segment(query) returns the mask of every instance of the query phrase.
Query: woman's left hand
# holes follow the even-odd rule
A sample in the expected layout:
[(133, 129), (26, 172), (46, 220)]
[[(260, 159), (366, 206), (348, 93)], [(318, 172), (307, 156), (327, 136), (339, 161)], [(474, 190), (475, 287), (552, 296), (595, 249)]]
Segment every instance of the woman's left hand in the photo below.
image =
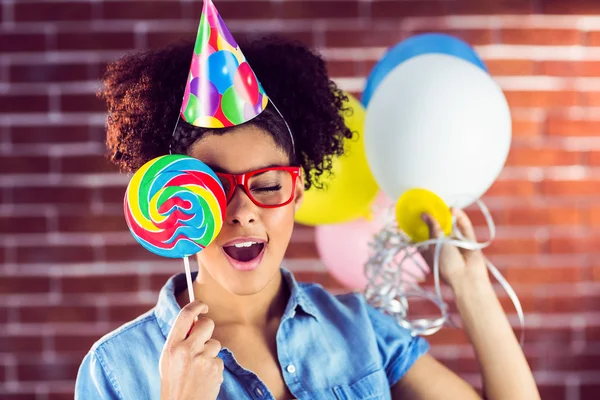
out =
[[(490, 283), (489, 276), (487, 270), (485, 258), (480, 250), (468, 250), (456, 247), (449, 244), (444, 244), (441, 250), (439, 259), (440, 275), (441, 279), (452, 288), (454, 292), (464, 284), (470, 286), (474, 284), (485, 283)], [(476, 236), (471, 222), (467, 215), (461, 210), (453, 208), (452, 213), (456, 219), (456, 224), (462, 235), (468, 240), (476, 243)], [(424, 215), (423, 218), (429, 228), (430, 236), (433, 240), (444, 235), (443, 231), (437, 221), (428, 215)], [(433, 262), (436, 245), (430, 245), (428, 248), (423, 250), (422, 254), (428, 265), (433, 266)]]

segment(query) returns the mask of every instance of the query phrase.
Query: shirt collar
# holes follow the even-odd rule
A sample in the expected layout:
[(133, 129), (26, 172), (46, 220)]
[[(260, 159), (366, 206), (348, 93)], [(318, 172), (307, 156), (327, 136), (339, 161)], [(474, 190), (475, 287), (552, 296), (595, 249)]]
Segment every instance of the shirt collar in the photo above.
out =
[[(181, 309), (176, 300), (176, 294), (185, 289), (187, 285), (184, 272), (171, 277), (162, 288), (160, 291), (158, 300), (154, 310), (159, 326), (165, 337), (167, 337)], [(288, 285), (290, 289), (290, 298), (281, 321), (295, 317), (298, 309), (318, 320), (322, 319), (321, 314), (311, 298), (297, 281), (292, 273), (285, 268), (281, 268), (282, 277)], [(192, 281), (196, 278), (198, 272), (192, 272)]]

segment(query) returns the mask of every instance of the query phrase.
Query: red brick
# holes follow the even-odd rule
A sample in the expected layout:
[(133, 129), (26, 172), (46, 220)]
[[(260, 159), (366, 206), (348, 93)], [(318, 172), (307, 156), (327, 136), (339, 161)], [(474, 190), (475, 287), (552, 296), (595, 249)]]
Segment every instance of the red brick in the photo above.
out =
[(75, 21), (90, 20), (92, 16), (92, 11), (93, 3), (89, 2), (63, 2), (58, 1), (54, 2), (14, 2), (14, 16), (16, 21)]
[(545, 0), (540, 3), (540, 11), (546, 14), (557, 14), (561, 15), (570, 14), (596, 14), (598, 11), (598, 3), (594, 0), (572, 0), (568, 1), (560, 0)]
[(8, 322), (8, 309), (4, 307), (0, 307), (0, 324), (4, 324)]
[(545, 60), (537, 62), (537, 67), (539, 71), (539, 74), (544, 75), (567, 77), (597, 77), (600, 73), (600, 61), (566, 61)]
[(73, 389), (69, 391), (56, 391), (52, 390), (48, 392), (47, 400), (71, 400), (75, 398), (74, 391), (74, 389)]
[[(2, 400), (31, 400), (36, 398), (37, 394), (36, 395), (36, 390), (33, 388), (22, 388), (24, 389), (19, 389), (19, 393), (9, 393), (3, 396)], [(1, 374), (0, 372), (0, 376), (1, 378)]]
[(344, 29), (328, 30), (325, 35), (325, 47), (367, 47), (371, 46), (378, 47), (391, 47), (408, 36), (399, 26), (391, 29), (380, 28), (366, 29), (359, 29), (351, 27)]
[(90, 132), (90, 127), (86, 126), (49, 125), (44, 127), (36, 126), (15, 126), (11, 127), (11, 136), (13, 144), (42, 143), (58, 143), (81, 142), (85, 142), (89, 140)]
[(515, 138), (530, 138), (542, 135), (543, 123), (535, 119), (529, 119), (521, 117), (517, 115), (512, 117), (512, 133)]
[(534, 183), (530, 181), (520, 180), (503, 180), (505, 179), (495, 181), (491, 188), (487, 191), (486, 196), (515, 196), (524, 197), (533, 196), (536, 192)]
[(455, 345), (468, 344), (470, 343), (465, 331), (461, 329), (458, 329), (450, 327), (444, 327), (443, 329), (433, 335), (426, 337), (432, 346), (441, 345)]
[(581, 99), (581, 104), (582, 106), (591, 107), (600, 107), (600, 92), (582, 92), (580, 93)]
[(72, 187), (39, 187), (29, 186), (27, 187), (17, 187), (13, 188), (13, 199), (14, 203), (25, 204), (40, 204), (44, 203), (51, 204), (73, 204), (80, 205), (84, 203), (90, 203), (92, 199), (92, 188)]
[(110, 306), (108, 309), (108, 321), (118, 323), (125, 323), (132, 320), (152, 309), (156, 304), (137, 304), (135, 305), (128, 305)]
[(489, 14), (528, 14), (534, 11), (531, 1), (523, 0), (459, 0), (458, 1), (450, 2), (453, 6), (452, 11), (457, 13), (466, 14), (486, 15)]
[(17, 263), (52, 263), (50, 264), (65, 263), (92, 262), (95, 260), (93, 247), (89, 246), (75, 246), (63, 245), (61, 246), (37, 246), (33, 247), (23, 246), (16, 247), (16, 253)]
[(583, 35), (578, 29), (565, 29), (522, 28), (518, 29), (501, 29), (501, 42), (505, 44), (524, 45), (524, 44), (537, 45), (577, 45), (581, 44)]
[[(232, 2), (226, 1), (222, 1), (216, 4), (218, 10), (220, 14), (225, 21), (238, 20), (267, 19), (272, 19), (282, 16), (277, 12), (280, 8), (279, 5), (269, 1), (263, 0), (251, 0), (247, 1), (238, 1)], [(187, 7), (184, 18), (191, 18), (196, 24), (201, 14), (202, 6), (202, 2), (191, 2)], [(322, 2), (315, 2), (315, 6)], [(327, 3), (325, 0), (323, 3)]]
[(44, 340), (43, 336), (37, 336), (14, 334), (2, 334), (0, 337), (0, 353), (10, 353), (14, 354), (33, 353), (42, 353), (44, 346)]
[(90, 73), (93, 69), (92, 64), (46, 64), (42, 65), (36, 64), (11, 64), (9, 68), (9, 74), (11, 82), (23, 82), (34, 83), (83, 81), (93, 78), (98, 78)]
[(564, 400), (567, 398), (566, 389), (565, 385), (556, 384), (552, 385), (543, 383), (544, 384), (538, 384), (538, 389), (541, 399), (548, 400)]
[(101, 187), (101, 196), (103, 204), (122, 204), (126, 190), (126, 186), (114, 186), (110, 187)]
[(46, 38), (44, 34), (40, 33), (22, 33), (0, 32), (0, 52), (33, 52), (46, 50)]
[[(583, 269), (577, 266), (569, 267), (548, 267), (544, 268), (538, 267), (534, 268), (527, 266), (529, 267), (507, 267), (503, 272), (506, 279), (512, 284), (529, 284), (564, 283), (574, 283), (582, 281)], [(518, 254), (507, 249), (506, 254)]]
[[(583, 400), (590, 400), (597, 399), (600, 392), (600, 384), (596, 383), (582, 383), (579, 387), (579, 398)], [(590, 370), (594, 370), (598, 369), (596, 364), (596, 368), (590, 366)]]
[(371, 3), (371, 17), (374, 19), (398, 19), (410, 16), (437, 16), (446, 15), (451, 11), (451, 4), (447, 1), (441, 1), (434, 0), (430, 1), (416, 0), (400, 1), (377, 1)]
[[(334, 1), (324, 0), (320, 0), (315, 2), (287, 1), (281, 3), (281, 18), (306, 19), (325, 19), (348, 18), (356, 18), (360, 16), (360, 1), (344, 0)], [(265, 14), (265, 18), (273, 18), (274, 14)], [(265, 12), (269, 9), (265, 6)], [(226, 18), (227, 13), (222, 16)]]
[(0, 234), (32, 233), (43, 233), (47, 231), (47, 223), (45, 217), (21, 216), (0, 216)]
[[(182, 6), (180, 2), (176, 2), (165, 0), (156, 1), (151, 0), (142, 2), (118, 1), (102, 2), (102, 17), (105, 19), (123, 19), (127, 20), (144, 19), (180, 19), (185, 16), (182, 10)], [(199, 12), (194, 14), (194, 18), (199, 21), (201, 13)]]
[(129, 32), (87, 32), (61, 32), (57, 33), (56, 38), (57, 48), (60, 50), (127, 50), (135, 48), (135, 40), (133, 31)]
[(411, 34), (434, 33), (444, 33), (461, 39), (467, 43), (472, 46), (487, 45), (493, 43), (493, 33), (491, 29), (439, 29), (435, 28), (433, 29), (419, 30), (411, 31)]
[(358, 61), (328, 61), (327, 66), (328, 74), (332, 77), (344, 77), (361, 76), (363, 77), (367, 73), (365, 63)]
[(22, 306), (19, 311), (20, 321), (23, 323), (84, 323), (90, 323), (98, 321), (97, 308), (90, 306), (38, 306), (34, 307), (30, 306)]
[(492, 76), (513, 76), (534, 75), (534, 60), (523, 60), (487, 59), (484, 61), (488, 70)]
[(0, 173), (47, 173), (50, 168), (50, 159), (46, 156), (12, 156), (2, 156), (0, 159)]
[(511, 226), (548, 225), (576, 225), (584, 223), (584, 211), (576, 207), (545, 207), (533, 206), (525, 208), (510, 208), (505, 210), (503, 222)]
[(600, 134), (600, 121), (583, 119), (578, 120), (572, 119), (571, 120), (558, 117), (549, 117), (548, 120), (547, 132), (549, 135), (572, 136), (596, 136)]
[(164, 273), (152, 274), (150, 277), (150, 289), (153, 291), (158, 293), (170, 278), (177, 273), (178, 273), (178, 271), (174, 271), (171, 273)]
[(596, 253), (600, 245), (600, 237), (597, 237), (589, 235), (584, 237), (550, 237), (549, 244), (549, 249), (550, 253), (574, 254), (581, 253)]
[(580, 93), (575, 91), (507, 91), (503, 91), (511, 108), (539, 108), (562, 107), (578, 106), (581, 102)]
[(65, 294), (110, 293), (126, 293), (137, 292), (139, 289), (139, 275), (118, 275), (110, 275), (78, 277), (79, 276), (69, 277), (61, 277), (60, 281), (61, 285), (61, 292)]
[(96, 335), (70, 334), (60, 334), (53, 337), (53, 344), (54, 350), (58, 353), (71, 353), (75, 352), (79, 353), (83, 356), (90, 350), (92, 346), (100, 337)]
[(123, 215), (83, 215), (79, 216), (60, 216), (58, 220), (58, 231), (63, 232), (124, 232), (128, 229)]
[(105, 256), (107, 261), (121, 261), (144, 260), (158, 261), (163, 259), (147, 250), (137, 243), (130, 243), (132, 244), (116, 245), (106, 245), (104, 251)]
[(486, 250), (486, 254), (490, 255), (507, 254), (517, 255), (524, 254), (536, 254), (541, 252), (541, 244), (535, 238), (512, 238), (510, 239), (496, 238), (492, 244)]
[(579, 165), (583, 162), (583, 157), (582, 153), (576, 151), (572, 151), (550, 148), (535, 148), (517, 147), (513, 146), (510, 151), (507, 161), (507, 165), (514, 166), (540, 166)]
[(19, 364), (17, 367), (17, 379), (22, 382), (43, 381), (68, 381), (75, 380), (79, 366), (79, 363), (74, 361), (70, 362), (59, 361), (55, 361), (50, 363)]
[(302, 259), (319, 258), (319, 257), (315, 243), (297, 242), (291, 242), (288, 247), (285, 256), (286, 257), (297, 259)]
[(585, 44), (588, 46), (600, 46), (600, 31), (596, 30), (597, 31), (591, 31), (585, 32)]
[(99, 156), (87, 155), (85, 156), (74, 156), (64, 157), (60, 159), (60, 169), (62, 173), (95, 173), (118, 172), (118, 168), (112, 164), (110, 162), (105, 156)]
[(541, 327), (525, 327), (525, 344), (536, 344), (540, 345), (558, 343), (569, 343), (572, 341), (573, 333), (571, 327), (543, 328)]
[(598, 304), (600, 304), (600, 294), (591, 294), (591, 295), (564, 297), (558, 297), (548, 296), (538, 299), (535, 306), (532, 311), (543, 313), (574, 313), (595, 312), (598, 308)]
[(586, 221), (592, 226), (596, 227), (600, 227), (600, 207), (596, 206), (593, 206), (587, 210)]
[(314, 47), (314, 32), (307, 30), (303, 30), (293, 31), (289, 30), (281, 31), (256, 30), (248, 31), (239, 31), (231, 30), (234, 37), (242, 41), (242, 39), (247, 40), (253, 40), (262, 38), (266, 36), (275, 35), (295, 41), (302, 43), (310, 47)]
[(576, 180), (572, 181), (550, 180), (545, 180), (540, 183), (540, 187), (542, 194), (546, 195), (567, 196), (581, 195), (584, 196), (591, 196), (600, 194), (600, 181), (596, 180)]
[(93, 94), (80, 94), (76, 95), (70, 94), (72, 95), (62, 95), (60, 98), (61, 110), (64, 112), (90, 112), (97, 111), (101, 112), (105, 111), (105, 107), (104, 102)]
[(2, 113), (19, 113), (42, 112), (47, 112), (49, 108), (49, 99), (47, 95), (24, 95), (14, 94), (12, 95), (0, 94), (0, 109)]
[(33, 293), (42, 293), (50, 291), (50, 278), (46, 277), (31, 277), (9, 276), (5, 275), (0, 277), (0, 294), (10, 294)]
[(586, 371), (595, 370), (600, 363), (600, 355), (588, 354), (547, 354), (538, 359), (538, 362), (533, 367), (539, 370), (550, 371)]

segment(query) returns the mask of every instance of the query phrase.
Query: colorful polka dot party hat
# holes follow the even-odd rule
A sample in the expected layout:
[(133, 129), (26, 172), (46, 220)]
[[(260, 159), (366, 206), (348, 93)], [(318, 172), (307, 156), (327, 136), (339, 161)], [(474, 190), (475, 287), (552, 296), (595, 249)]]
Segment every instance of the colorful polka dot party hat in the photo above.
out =
[(210, 128), (219, 128), (235, 126), (246, 122), (254, 118), (266, 108), (269, 100), (263, 89), (236, 42), (211, 0), (204, 0), (203, 8), (198, 30), (189, 74), (187, 80), (180, 112), (181, 118), (188, 123), (197, 127)]

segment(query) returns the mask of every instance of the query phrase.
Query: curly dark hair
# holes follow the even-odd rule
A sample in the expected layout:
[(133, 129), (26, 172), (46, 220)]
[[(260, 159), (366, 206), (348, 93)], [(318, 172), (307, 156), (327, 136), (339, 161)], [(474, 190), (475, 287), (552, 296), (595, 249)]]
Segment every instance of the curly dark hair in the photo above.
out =
[[(325, 61), (301, 43), (273, 36), (240, 43), (241, 49), (265, 90), (289, 125), (294, 137), (296, 153), (292, 154), (291, 140), (285, 124), (271, 104), (258, 116), (247, 123), (256, 125), (271, 133), (279, 146), (286, 151), (292, 164), (301, 165), (307, 178), (305, 185), (307, 189), (312, 185), (321, 187), (320, 178), (324, 172), (331, 172), (332, 157), (344, 153), (344, 138), (350, 138), (354, 135), (345, 125), (342, 113), (352, 111), (344, 108), (345, 95), (328, 76)], [(171, 145), (173, 153), (185, 154), (191, 145), (208, 131), (219, 134), (235, 128), (207, 129), (195, 127), (180, 120), (175, 135), (173, 130), (177, 122), (194, 45), (193, 41), (182, 41), (164, 48), (127, 55), (108, 65), (103, 77), (103, 86), (98, 95), (106, 102), (108, 111), (107, 130), (107, 157), (124, 171), (133, 172), (151, 159), (168, 153)]]

